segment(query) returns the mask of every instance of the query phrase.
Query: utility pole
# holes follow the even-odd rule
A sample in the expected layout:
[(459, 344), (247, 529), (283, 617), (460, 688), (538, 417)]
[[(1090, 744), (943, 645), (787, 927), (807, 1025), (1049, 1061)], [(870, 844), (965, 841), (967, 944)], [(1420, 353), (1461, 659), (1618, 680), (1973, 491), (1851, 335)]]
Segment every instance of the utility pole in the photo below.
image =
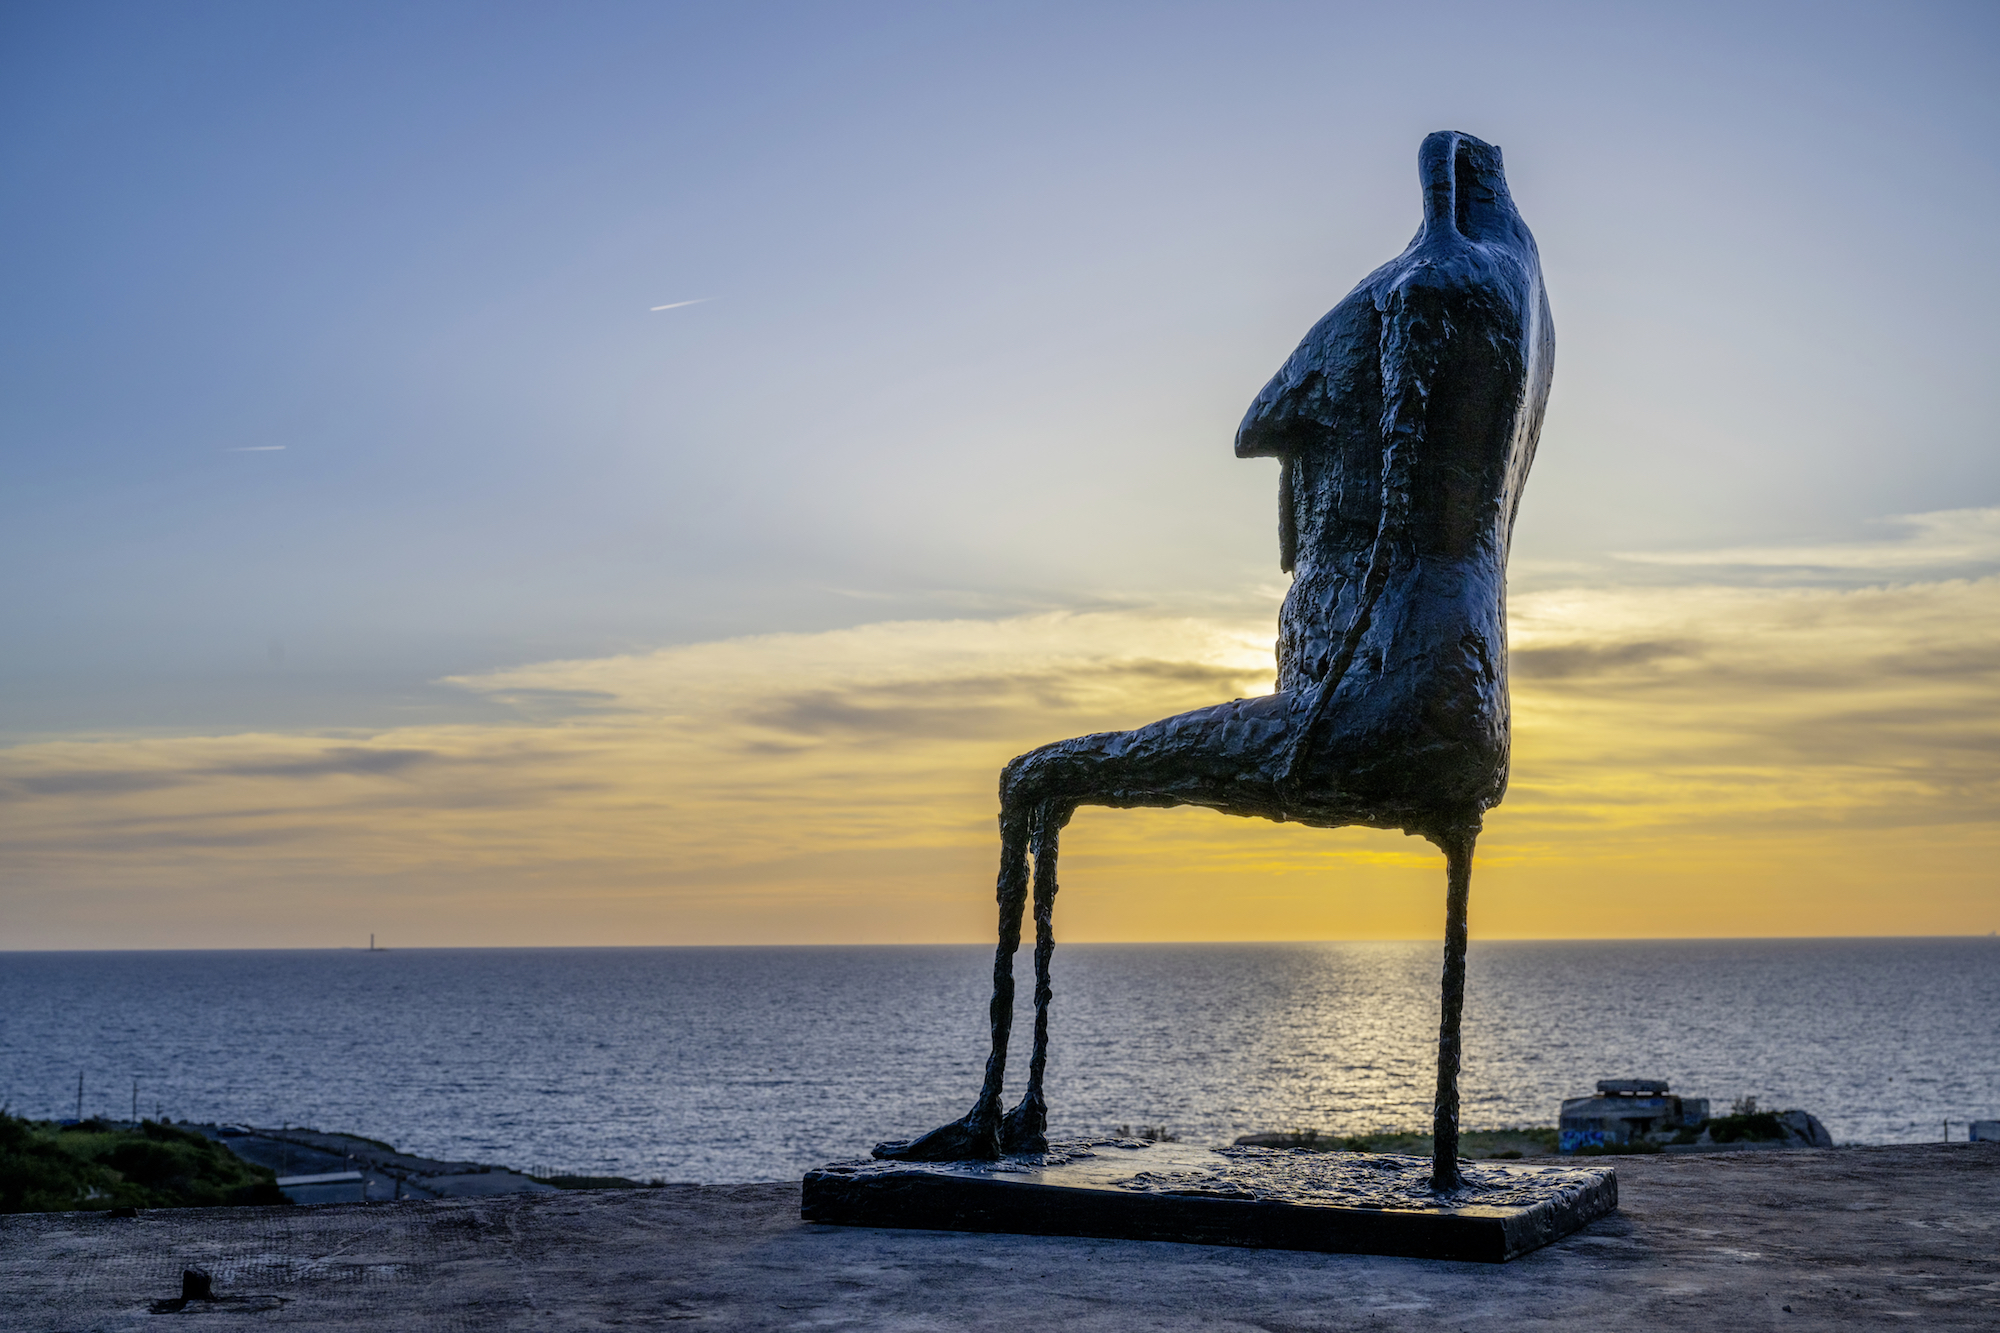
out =
[(132, 1122), (136, 1128), (139, 1121), (138, 1106), (138, 1088), (139, 1080), (135, 1077), (132, 1082)]
[(81, 1123), (84, 1092), (84, 1073), (80, 1069), (78, 1080), (75, 1118)]

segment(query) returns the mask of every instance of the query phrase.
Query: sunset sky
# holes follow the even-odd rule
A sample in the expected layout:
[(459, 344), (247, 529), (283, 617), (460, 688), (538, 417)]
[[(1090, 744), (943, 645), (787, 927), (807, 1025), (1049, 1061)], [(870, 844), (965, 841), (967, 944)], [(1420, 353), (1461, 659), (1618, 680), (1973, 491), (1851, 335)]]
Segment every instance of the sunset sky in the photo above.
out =
[[(1416, 229), (1416, 145), (1441, 127), (1496, 141), (1542, 253), (1558, 335), (1555, 387), (1512, 561), (1514, 784), (1479, 846), (1474, 938), (1979, 933), (2000, 928), (2000, 691), (2000, 13), (1989, 4), (468, 5), (24, 3), (0, 13), (0, 545), (0, 948), (604, 944), (970, 941), (991, 938), (996, 770), (1032, 745), (1270, 689), (1277, 603), (1276, 464), (1231, 456), (1236, 421), (1309, 325)], [(1180, 812), (1081, 811), (1067, 836), (1058, 933), (1071, 940), (1432, 938), (1442, 929), (1442, 860), (1421, 841)]]

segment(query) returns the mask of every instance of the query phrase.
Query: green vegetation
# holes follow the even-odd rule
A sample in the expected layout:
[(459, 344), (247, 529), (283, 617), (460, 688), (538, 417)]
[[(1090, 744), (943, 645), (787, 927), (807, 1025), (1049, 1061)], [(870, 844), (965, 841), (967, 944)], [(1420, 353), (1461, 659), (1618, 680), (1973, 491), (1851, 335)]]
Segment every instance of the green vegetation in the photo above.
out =
[(289, 1202), (275, 1184), (275, 1173), (240, 1160), (220, 1144), (194, 1132), (163, 1123), (144, 1120), (137, 1129), (120, 1129), (97, 1119), (63, 1127), (17, 1118), (0, 1111), (0, 1213), (92, 1209), (284, 1204)]
[(1127, 1139), (1136, 1138), (1150, 1142), (1175, 1143), (1180, 1142), (1180, 1137), (1176, 1134), (1169, 1132), (1165, 1126), (1139, 1126), (1136, 1131), (1129, 1124), (1120, 1124), (1116, 1131), (1118, 1137)]
[(1711, 1141), (1719, 1144), (1743, 1141), (1778, 1141), (1788, 1137), (1776, 1114), (1769, 1112), (1753, 1112), (1710, 1118), (1704, 1124)]
[[(1240, 1144), (1270, 1147), (1293, 1147), (1324, 1151), (1374, 1152), (1429, 1156), (1434, 1148), (1432, 1135), (1413, 1131), (1346, 1136), (1325, 1135), (1315, 1129), (1288, 1132), (1248, 1135), (1236, 1140)], [(1555, 1155), (1559, 1136), (1556, 1128), (1518, 1127), (1509, 1129), (1461, 1132), (1460, 1156), (1472, 1159), (1516, 1159), (1526, 1156)]]

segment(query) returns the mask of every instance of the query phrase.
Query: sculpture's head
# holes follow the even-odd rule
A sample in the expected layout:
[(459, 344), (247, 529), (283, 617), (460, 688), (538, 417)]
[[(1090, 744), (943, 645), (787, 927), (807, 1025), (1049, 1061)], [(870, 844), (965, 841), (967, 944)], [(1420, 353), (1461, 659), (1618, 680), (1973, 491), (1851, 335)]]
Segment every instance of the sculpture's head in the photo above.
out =
[(1440, 228), (1475, 241), (1532, 240), (1511, 199), (1505, 178), (1501, 149), (1462, 132), (1440, 131), (1428, 135), (1421, 146), (1419, 160), (1425, 219), (1417, 243), (1430, 239), (1447, 239)]

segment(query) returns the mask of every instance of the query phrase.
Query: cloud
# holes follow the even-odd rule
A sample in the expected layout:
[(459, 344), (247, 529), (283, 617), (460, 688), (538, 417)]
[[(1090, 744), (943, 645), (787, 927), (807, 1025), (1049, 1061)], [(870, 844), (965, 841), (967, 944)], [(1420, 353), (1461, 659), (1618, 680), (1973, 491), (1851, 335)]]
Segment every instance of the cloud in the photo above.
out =
[(12, 791), (0, 786), (0, 793), (15, 800), (28, 796), (115, 795), (154, 790), (178, 784), (186, 780), (182, 774), (81, 770), (22, 777), (10, 784)]
[(666, 304), (649, 308), (649, 312), (657, 312), (675, 309), (702, 303), (712, 300), (714, 298), (695, 298)]
[(592, 712), (615, 711), (619, 706), (615, 695), (602, 690), (521, 687), (502, 691), (487, 692), (487, 699), (510, 708), (525, 717), (541, 720)]
[(1122, 660), (1114, 662), (1071, 665), (1067, 670), (879, 683), (855, 683), (838, 690), (822, 689), (780, 695), (752, 709), (744, 719), (758, 726), (799, 736), (978, 738), (1018, 734), (1045, 716), (1068, 709), (1096, 692), (1153, 687), (1187, 690), (1193, 707), (1244, 694), (1269, 691), (1270, 667), (1236, 667), (1184, 662)]
[(1573, 591), (1524, 596), (1513, 606), (1514, 656), (1524, 667), (1516, 687), (1518, 773), (1513, 796), (1554, 815), (1558, 804), (1621, 829), (1682, 827), (1709, 831), (1858, 822), (1881, 827), (1918, 827), (1953, 822), (1992, 825), (2000, 797), (2000, 577), (1855, 589), (1692, 588)]
[(1874, 541), (1762, 547), (1738, 547), (1680, 552), (1616, 552), (1614, 559), (1634, 563), (1691, 568), (1728, 567), (1878, 573), (1882, 574), (2000, 564), (2000, 507), (1984, 507), (1893, 516), (1873, 521), (1906, 529), (1900, 536)]
[[(235, 778), (308, 779), (339, 775), (372, 776), (393, 775), (440, 756), (429, 750), (340, 746), (314, 749), (310, 753), (224, 762), (149, 765), (124, 769), (62, 768), (40, 772), (28, 769), (10, 778), (0, 778), (0, 799), (21, 800), (38, 797), (119, 796), (158, 791), (204, 780)], [(199, 753), (203, 743), (193, 742), (133, 747), (143, 753)], [(82, 752), (133, 755), (133, 749), (97, 745)], [(35, 754), (41, 746), (16, 751), (16, 757)], [(53, 747), (57, 753), (79, 753), (72, 747)], [(282, 742), (289, 751), (297, 748), (298, 741)]]
[(223, 452), (261, 452), (284, 451), (289, 446), (275, 445), (268, 446), (248, 446), (228, 448)]
[[(380, 902), (380, 921), (430, 903), (441, 942), (962, 938), (990, 932), (995, 777), (1009, 757), (1050, 739), (1120, 728), (1271, 687), (1273, 603), (1235, 619), (1122, 610), (886, 623), (826, 633), (766, 635), (456, 677), (453, 685), (515, 707), (512, 723), (395, 728), (364, 739), (271, 734), (54, 740), (0, 751), (0, 851), (21, 894), (77, 886), (159, 894), (162, 904), (214, 893)], [(1482, 838), (1479, 930), (1526, 935), (1941, 930), (1997, 909), (1989, 866), (2000, 841), (2000, 576), (1865, 587), (1583, 587), (1522, 594), (1511, 605), (1515, 738), (1512, 789)], [(1362, 830), (1329, 832), (1190, 811), (1082, 811), (1065, 841), (1063, 930), (1069, 938), (1311, 938), (1434, 934), (1436, 857), (1423, 842)]]
[[(1270, 684), (1270, 638), (1186, 618), (1055, 614), (996, 622), (902, 622), (826, 634), (765, 636), (458, 678), (458, 686), (503, 700), (586, 700), (505, 725), (401, 728), (349, 745), (289, 735), (71, 740), (20, 746), (0, 754), (0, 778), (15, 798), (1, 833), (14, 864), (41, 878), (74, 881), (307, 877), (484, 873), (497, 881), (562, 865), (594, 884), (619, 884), (737, 874), (741, 865), (908, 848), (984, 847), (997, 768), (1019, 750), (1060, 735), (1131, 724)], [(259, 828), (301, 829), (279, 846), (236, 857), (228, 849)]]
[(1702, 646), (1698, 641), (1685, 640), (1643, 641), (1610, 644), (1578, 643), (1536, 647), (1514, 647), (1510, 653), (1510, 670), (1515, 681), (1541, 681), (1629, 674), (1655, 667), (1672, 659), (1688, 659), (1701, 654)]
[(417, 764), (437, 758), (435, 752), (418, 749), (388, 749), (347, 746), (330, 748), (311, 758), (246, 763), (217, 766), (204, 771), (210, 774), (235, 776), (304, 778), (337, 775), (383, 775), (399, 773)]

